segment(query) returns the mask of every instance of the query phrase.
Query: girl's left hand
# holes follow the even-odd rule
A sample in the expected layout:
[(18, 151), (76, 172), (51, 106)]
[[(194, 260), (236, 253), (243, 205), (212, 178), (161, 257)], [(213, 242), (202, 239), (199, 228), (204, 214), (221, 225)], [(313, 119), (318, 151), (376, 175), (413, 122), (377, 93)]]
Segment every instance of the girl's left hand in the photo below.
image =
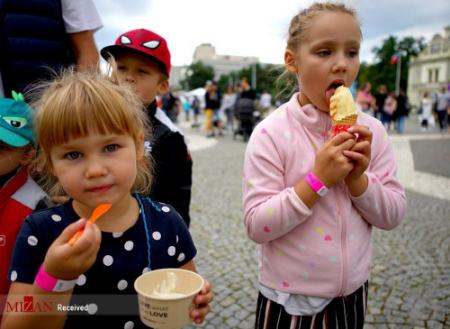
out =
[(346, 131), (357, 136), (357, 140), (355, 145), (349, 150), (344, 150), (343, 153), (344, 155), (354, 162), (354, 168), (350, 172), (345, 179), (347, 185), (351, 184), (357, 181), (364, 173), (368, 167), (371, 159), (371, 151), (372, 133), (367, 126), (356, 125), (351, 127)]
[(209, 304), (213, 299), (213, 294), (210, 283), (205, 279), (204, 281), (204, 285), (200, 292), (195, 296), (194, 302), (197, 306), (197, 308), (193, 309), (190, 314), (191, 317), (196, 324), (200, 324), (204, 321), (205, 317), (209, 311)]

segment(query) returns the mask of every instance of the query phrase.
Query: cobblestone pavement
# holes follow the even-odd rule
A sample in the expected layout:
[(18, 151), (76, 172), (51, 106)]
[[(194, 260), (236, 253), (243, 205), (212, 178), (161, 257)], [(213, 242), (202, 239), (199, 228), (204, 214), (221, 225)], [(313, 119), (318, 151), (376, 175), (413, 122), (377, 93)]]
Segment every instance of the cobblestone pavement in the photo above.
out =
[[(408, 210), (406, 218), (398, 228), (389, 232), (374, 229), (373, 239), (374, 249), (370, 282), (369, 307), (365, 328), (372, 329), (417, 328), (450, 329), (450, 199), (417, 193), (421, 186), (414, 189), (407, 189), (408, 199)], [(192, 222), (191, 231), (198, 249), (196, 261), (200, 273), (214, 284), (215, 297), (211, 311), (201, 328), (253, 328), (257, 291), (257, 257), (256, 244), (247, 239), (242, 218), (241, 191), (241, 174), (245, 144), (240, 141), (232, 141), (231, 136), (224, 136), (215, 144), (209, 143), (207, 148), (197, 148), (193, 153), (194, 166), (191, 211)], [(407, 180), (414, 179), (413, 173), (399, 178)], [(443, 189), (450, 189), (444, 177)], [(447, 139), (446, 150), (450, 150), (450, 139)], [(405, 143), (403, 139), (397, 143), (394, 138), (393, 145)], [(437, 179), (441, 176), (433, 176)]]

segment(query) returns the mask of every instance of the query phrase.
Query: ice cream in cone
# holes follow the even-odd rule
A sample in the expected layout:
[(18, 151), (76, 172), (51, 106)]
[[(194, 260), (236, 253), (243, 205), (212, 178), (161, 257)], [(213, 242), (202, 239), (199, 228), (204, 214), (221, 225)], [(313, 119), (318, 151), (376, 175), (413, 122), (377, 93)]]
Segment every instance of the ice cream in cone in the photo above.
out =
[(345, 131), (351, 126), (355, 125), (357, 120), (357, 110), (356, 105), (354, 102), (353, 97), (349, 89), (344, 86), (339, 86), (333, 95), (330, 99), (330, 114), (332, 122), (332, 134), (335, 135), (343, 131)]

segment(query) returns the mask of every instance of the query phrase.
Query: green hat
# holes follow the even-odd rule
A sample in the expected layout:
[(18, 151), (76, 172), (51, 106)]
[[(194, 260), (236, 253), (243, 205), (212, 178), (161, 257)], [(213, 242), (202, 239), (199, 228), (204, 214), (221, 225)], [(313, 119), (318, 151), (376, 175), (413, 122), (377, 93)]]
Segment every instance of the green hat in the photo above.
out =
[(22, 147), (30, 144), (35, 144), (35, 141), (33, 131), (33, 111), (25, 102), (22, 94), (18, 94), (13, 91), (12, 93), (14, 99), (6, 98), (0, 98), (0, 141), (14, 147)]

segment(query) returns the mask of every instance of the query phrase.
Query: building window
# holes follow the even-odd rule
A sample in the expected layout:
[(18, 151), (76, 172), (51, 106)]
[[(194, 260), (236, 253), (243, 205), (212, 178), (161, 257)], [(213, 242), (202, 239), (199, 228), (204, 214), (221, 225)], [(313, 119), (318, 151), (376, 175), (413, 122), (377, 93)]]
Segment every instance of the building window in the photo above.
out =
[(429, 69), (428, 72), (428, 81), (429, 83), (438, 82), (439, 80), (439, 69), (437, 68), (433, 68), (435, 69)]
[(435, 54), (440, 52), (441, 46), (441, 44), (439, 43), (435, 43), (431, 44), (431, 54)]

